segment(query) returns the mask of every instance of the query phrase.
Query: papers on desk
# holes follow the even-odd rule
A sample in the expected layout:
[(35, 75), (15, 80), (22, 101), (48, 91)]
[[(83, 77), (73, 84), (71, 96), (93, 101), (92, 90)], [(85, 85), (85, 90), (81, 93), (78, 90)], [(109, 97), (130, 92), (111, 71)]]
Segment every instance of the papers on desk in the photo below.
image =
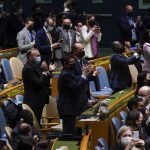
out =
[(99, 121), (99, 117), (89, 117), (91, 118), (81, 119), (78, 121)]

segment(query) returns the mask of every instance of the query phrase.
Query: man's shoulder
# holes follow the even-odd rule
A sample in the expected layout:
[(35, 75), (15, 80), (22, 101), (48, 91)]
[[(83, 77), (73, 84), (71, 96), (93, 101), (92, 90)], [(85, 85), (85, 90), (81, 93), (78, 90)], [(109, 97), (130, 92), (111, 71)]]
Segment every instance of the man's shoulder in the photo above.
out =
[(37, 31), (36, 35), (40, 35), (45, 33), (45, 32), (44, 28), (41, 28), (41, 29)]
[(112, 53), (111, 59), (124, 58), (126, 57), (122, 54), (120, 54), (114, 53), (113, 55)]
[(29, 70), (32, 69), (30, 70), (34, 69), (34, 67), (30, 62), (28, 62), (24, 65), (23, 70)]

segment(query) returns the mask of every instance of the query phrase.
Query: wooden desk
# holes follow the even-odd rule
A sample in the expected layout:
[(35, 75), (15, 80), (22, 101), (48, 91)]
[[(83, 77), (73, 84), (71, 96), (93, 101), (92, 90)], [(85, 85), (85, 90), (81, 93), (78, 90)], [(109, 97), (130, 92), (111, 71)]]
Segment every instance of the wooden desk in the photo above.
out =
[[(133, 97), (135, 93), (135, 89), (131, 89), (133, 88), (129, 89), (125, 89), (123, 93), (119, 93), (119, 92), (106, 99), (106, 102), (107, 100), (109, 104), (108, 106), (109, 112), (107, 116), (106, 116), (101, 120), (86, 121), (77, 120), (76, 125), (78, 127), (84, 128), (88, 126), (91, 130), (91, 139), (90, 150), (93, 150), (97, 144), (97, 141), (99, 137), (103, 137), (106, 141), (110, 147), (111, 148), (114, 146), (116, 137), (115, 137), (112, 126), (111, 119), (113, 116), (117, 117), (119, 116), (119, 112), (126, 109), (127, 102), (129, 101), (131, 97)], [(95, 105), (91, 108), (90, 108), (80, 115), (82, 115), (82, 118), (85, 114), (85, 117), (90, 118), (90, 117), (97, 118), (96, 114), (94, 114), (94, 109), (102, 102), (99, 102), (99, 103)], [(111, 135), (111, 139), (110, 137)]]

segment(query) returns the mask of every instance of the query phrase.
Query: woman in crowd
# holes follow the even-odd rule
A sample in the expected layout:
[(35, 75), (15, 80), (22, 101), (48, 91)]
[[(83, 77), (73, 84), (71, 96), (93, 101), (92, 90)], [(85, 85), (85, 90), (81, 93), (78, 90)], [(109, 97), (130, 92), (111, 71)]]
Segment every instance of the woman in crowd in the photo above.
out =
[(138, 150), (136, 149), (140, 150), (144, 150), (145, 149), (144, 144), (145, 146), (145, 142), (143, 140), (136, 138), (133, 137), (133, 133), (131, 127), (129, 126), (123, 125), (125, 126), (122, 126), (119, 130), (117, 134), (117, 144), (118, 144), (115, 148), (115, 150)]

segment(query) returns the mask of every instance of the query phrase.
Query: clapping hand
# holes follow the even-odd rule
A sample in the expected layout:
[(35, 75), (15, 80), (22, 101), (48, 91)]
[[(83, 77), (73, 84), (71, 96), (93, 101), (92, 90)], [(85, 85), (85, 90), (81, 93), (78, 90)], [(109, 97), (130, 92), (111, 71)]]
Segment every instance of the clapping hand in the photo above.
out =
[(91, 73), (92, 73), (93, 68), (92, 65), (86, 65), (88, 66), (83, 66), (82, 71), (82, 73), (86, 76), (87, 76)]
[(50, 64), (49, 66), (49, 70), (52, 71), (54, 71), (56, 69), (57, 65), (57, 63), (53, 63), (55, 64)]

